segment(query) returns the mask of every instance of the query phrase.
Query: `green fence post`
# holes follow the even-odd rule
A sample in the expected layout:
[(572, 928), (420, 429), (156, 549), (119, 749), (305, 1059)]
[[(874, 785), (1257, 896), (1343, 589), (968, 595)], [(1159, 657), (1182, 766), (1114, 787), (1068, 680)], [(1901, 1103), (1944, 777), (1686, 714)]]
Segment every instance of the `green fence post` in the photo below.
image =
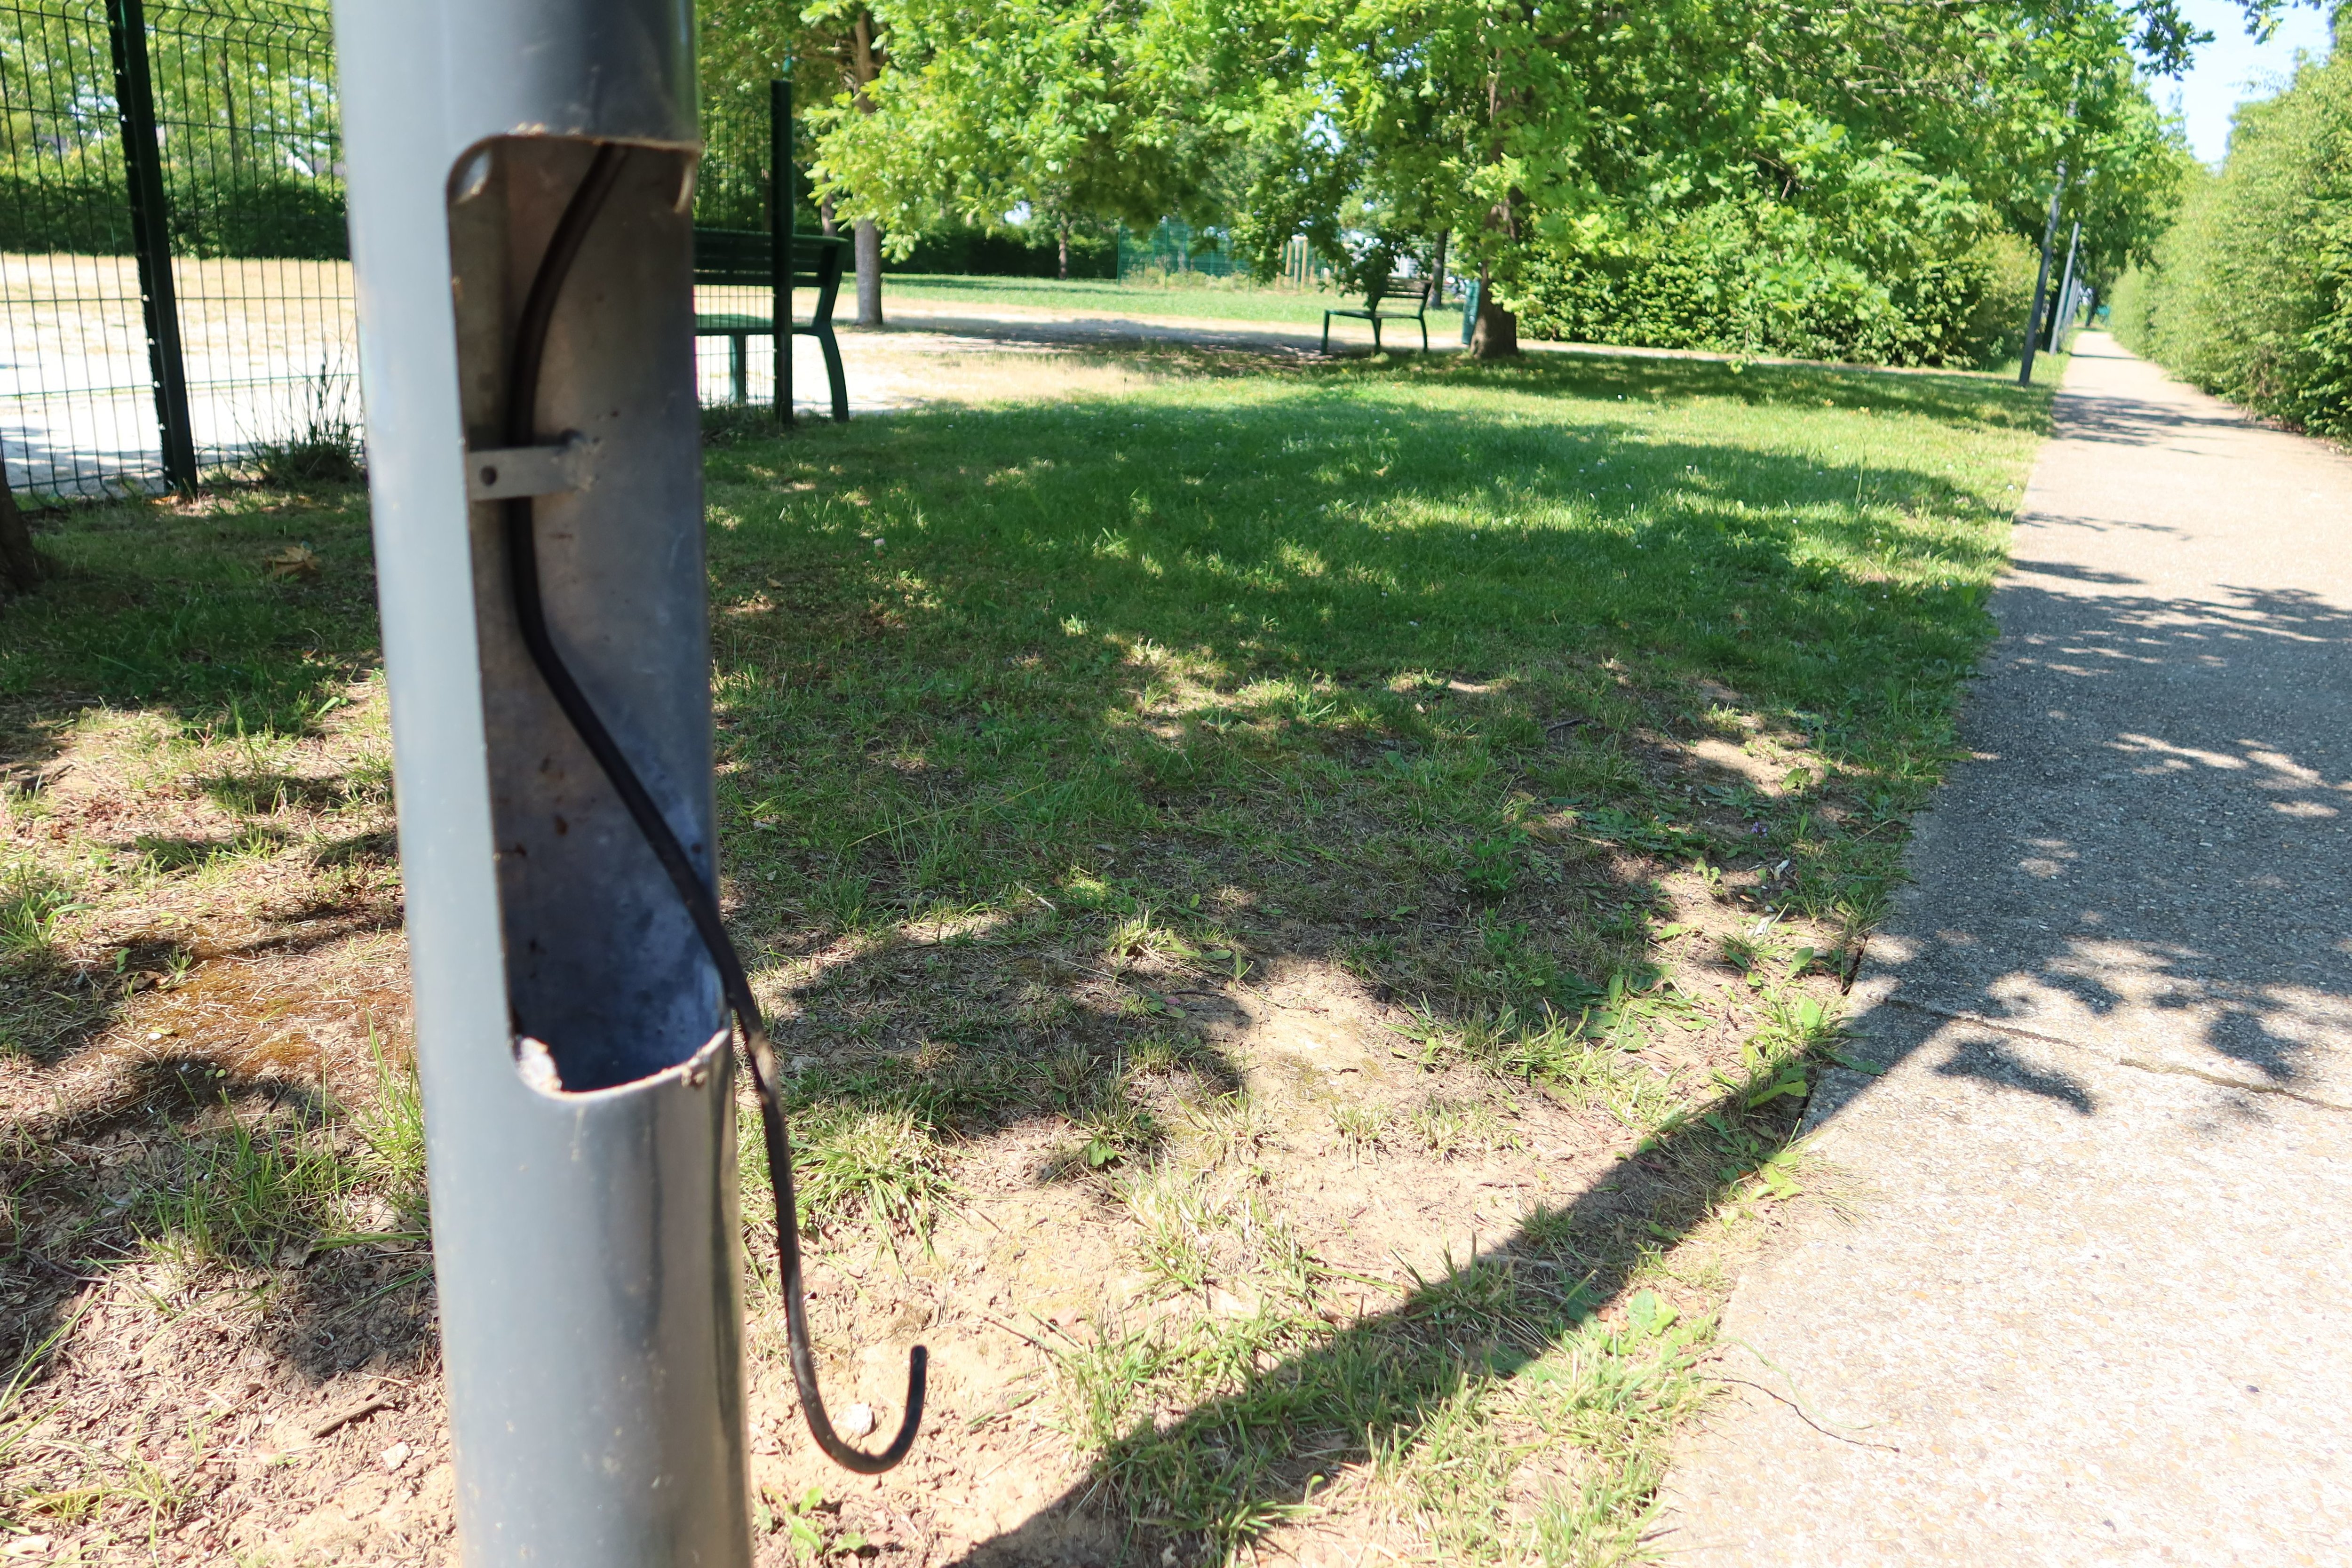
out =
[(771, 188), (774, 292), (772, 319), (774, 324), (775, 381), (779, 423), (788, 427), (794, 422), (792, 342), (793, 246), (796, 230), (796, 176), (792, 161), (792, 92), (788, 63), (786, 78), (771, 82)]
[(194, 490), (197, 476), (171, 255), (169, 215), (163, 183), (142, 0), (109, 0), (108, 16), (115, 73), (118, 111), (165, 479), (177, 490)]

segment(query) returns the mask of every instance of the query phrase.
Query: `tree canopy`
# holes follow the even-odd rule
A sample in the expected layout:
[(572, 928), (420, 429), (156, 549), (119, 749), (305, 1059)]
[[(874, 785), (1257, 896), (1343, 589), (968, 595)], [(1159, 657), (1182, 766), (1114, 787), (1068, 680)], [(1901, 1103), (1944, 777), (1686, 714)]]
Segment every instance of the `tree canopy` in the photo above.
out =
[[(2113, 276), (2158, 233), (2187, 161), (2180, 139), (2149, 100), (2148, 73), (2179, 68), (2202, 37), (2170, 0), (824, 0), (800, 12), (758, 0), (705, 0), (705, 35), (738, 75), (748, 59), (838, 58), (845, 31), (861, 26), (887, 63), (866, 77), (833, 68), (814, 114), (817, 184), (848, 216), (874, 218), (900, 252), (938, 227), (1150, 222), (1166, 216), (1221, 226), (1268, 272), (1291, 237), (1301, 234), (1351, 276), (1382, 268), (1446, 235), (1456, 269), (1479, 273), (1498, 309), (1515, 307), (1563, 266), (1599, 263), (1698, 224), (1807, 275), (1806, 289), (1885, 284), (1951, 264), (1993, 233), (2036, 234), (2058, 163), (2068, 169), (2067, 211), (2084, 219), (2093, 277)], [(2250, 25), (2267, 26), (2280, 0), (2248, 0)]]

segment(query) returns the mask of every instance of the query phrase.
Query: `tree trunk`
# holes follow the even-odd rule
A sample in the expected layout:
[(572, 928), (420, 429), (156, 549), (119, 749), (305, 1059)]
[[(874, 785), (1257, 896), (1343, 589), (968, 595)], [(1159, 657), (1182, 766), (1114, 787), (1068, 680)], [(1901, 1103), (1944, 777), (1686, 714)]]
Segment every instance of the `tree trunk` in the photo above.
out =
[(858, 325), (870, 327), (883, 325), (879, 238), (877, 226), (872, 218), (857, 218), (854, 225), (854, 242)]
[(1428, 302), (1430, 308), (1434, 309), (1443, 303), (1446, 275), (1447, 252), (1450, 230), (1441, 229), (1435, 243)]
[(1070, 226), (1065, 218), (1058, 226), (1058, 264), (1057, 278), (1064, 282), (1069, 279)]
[(0, 584), (19, 593), (31, 591), (42, 575), (40, 561), (34, 549), (29, 531), (7, 482), (4, 456), (0, 456)]
[(1478, 309), (1468, 353), (1472, 359), (1486, 360), (1517, 356), (1518, 352), (1517, 314), (1500, 307), (1493, 298), (1490, 279), (1483, 267), (1481, 272)]
[[(878, 327), (883, 324), (878, 229), (873, 218), (860, 217), (854, 223), (854, 253), (858, 326)], [(875, 41), (873, 18), (862, 7), (853, 18), (849, 68), (854, 102), (862, 113), (874, 114), (875, 107), (867, 89), (884, 66), (886, 53)]]
[(835, 196), (829, 194), (821, 199), (819, 215), (821, 233), (828, 237), (838, 236), (838, 227), (835, 214)]

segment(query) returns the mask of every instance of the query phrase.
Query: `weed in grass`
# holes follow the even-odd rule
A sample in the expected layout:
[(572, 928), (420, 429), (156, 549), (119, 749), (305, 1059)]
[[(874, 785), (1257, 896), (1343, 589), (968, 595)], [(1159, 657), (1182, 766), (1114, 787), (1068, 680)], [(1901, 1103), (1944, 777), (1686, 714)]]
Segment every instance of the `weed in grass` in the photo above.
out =
[(1217, 1095), (1189, 1107), (1185, 1118), (1198, 1139), (1200, 1147), (1209, 1165), (1245, 1164), (1256, 1156), (1272, 1129), (1265, 1106), (1245, 1092), (1234, 1091)]
[(1202, 1295), (1214, 1284), (1226, 1291), (1229, 1307), (1244, 1306), (1244, 1296), (1260, 1302), (1307, 1300), (1317, 1268), (1293, 1227), (1274, 1211), (1264, 1192), (1247, 1178), (1208, 1181), (1197, 1171), (1170, 1163), (1140, 1173), (1123, 1184), (1118, 1195), (1139, 1229), (1134, 1250), (1148, 1276), (1172, 1293)]
[[(1775, 1058), (1818, 1056), (1830, 1051), (1844, 1035), (1844, 1027), (1838, 1017), (1834, 1005), (1817, 996), (1790, 993), (1784, 989), (1766, 999), (1766, 1026), (1758, 1036), (1759, 1044)], [(1809, 965), (1813, 953), (1804, 949), (1805, 963)]]
[(0, 871), (0, 957), (19, 963), (38, 964), (51, 959), (60, 924), (74, 907), (70, 889), (59, 879), (32, 864), (17, 864)]
[(1177, 931), (1163, 923), (1156, 922), (1149, 906), (1114, 925), (1105, 945), (1105, 958), (1116, 968), (1139, 961), (1155, 959), (1178, 964), (1201, 957), (1200, 951)]
[(1391, 1128), (1393, 1117), (1385, 1108), (1373, 1105), (1340, 1104), (1330, 1108), (1330, 1117), (1334, 1131), (1344, 1147), (1359, 1160), (1374, 1152)]
[(1128, 1184), (1121, 1195), (1128, 1211), (1139, 1228), (1134, 1249), (1146, 1273), (1169, 1291), (1190, 1295), (1204, 1294), (1215, 1271), (1207, 1237), (1214, 1224), (1200, 1184), (1184, 1173), (1153, 1172)]
[(835, 934), (853, 935), (867, 925), (872, 897), (872, 878), (845, 871), (821, 879), (810, 888), (806, 900), (811, 911), (824, 918)]
[(303, 380), (295, 429), (279, 439), (253, 443), (252, 458), (264, 484), (278, 487), (299, 487), (322, 483), (351, 484), (363, 479), (362, 432), (352, 376), (331, 364), (323, 364)]
[(426, 1155), (422, 1099), (414, 1059), (396, 1063), (387, 1058), (382, 1038), (373, 1027), (367, 1032), (373, 1089), (368, 1100), (350, 1115), (350, 1123), (367, 1151), (361, 1163), (364, 1172), (411, 1221), (421, 1220), (425, 1202)]
[[(892, 1246), (902, 1237), (927, 1244), (938, 1219), (954, 1200), (956, 1191), (946, 1153), (908, 1108), (870, 1110), (835, 1101), (806, 1107), (793, 1118), (793, 1166), (802, 1231), (814, 1239), (856, 1225), (870, 1229), (881, 1244)], [(739, 1117), (738, 1156), (745, 1185), (762, 1192), (770, 1181), (765, 1152), (756, 1116)]]
[(1491, 1108), (1480, 1101), (1430, 1096), (1410, 1110), (1402, 1119), (1402, 1125), (1423, 1151), (1442, 1160), (1465, 1153), (1486, 1153), (1517, 1146), (1518, 1140), (1502, 1122)]
[(1164, 1075), (1201, 1072), (1212, 1068), (1214, 1054), (1197, 1038), (1156, 1031), (1130, 1041), (1125, 1048), (1129, 1068), (1138, 1076)]
[(1525, 855), (1517, 837), (1498, 837), (1481, 839), (1470, 846), (1462, 874), (1464, 884), (1475, 897), (1497, 901), (1507, 896), (1519, 881)]
[(1137, 1095), (1137, 1071), (1130, 1058), (1100, 1062), (1081, 1047), (1070, 1047), (1049, 1058), (1044, 1076), (1051, 1103), (1080, 1135), (1081, 1142), (1049, 1161), (1050, 1174), (1066, 1175), (1103, 1171), (1156, 1149), (1164, 1136), (1157, 1118)]
[(286, 833), (263, 825), (249, 825), (230, 837), (213, 839), (142, 836), (131, 845), (140, 868), (150, 874), (160, 876), (206, 870), (225, 863), (275, 854), (288, 842)]
[(329, 1218), (333, 1201), (351, 1188), (358, 1174), (340, 1154), (324, 1128), (299, 1113), (273, 1112), (249, 1121), (224, 1101), (219, 1127), (178, 1135), (160, 1154), (160, 1169), (152, 1169), (131, 1222), (151, 1252), (191, 1272), (205, 1265), (252, 1267), (270, 1263), (283, 1245), (315, 1234)]

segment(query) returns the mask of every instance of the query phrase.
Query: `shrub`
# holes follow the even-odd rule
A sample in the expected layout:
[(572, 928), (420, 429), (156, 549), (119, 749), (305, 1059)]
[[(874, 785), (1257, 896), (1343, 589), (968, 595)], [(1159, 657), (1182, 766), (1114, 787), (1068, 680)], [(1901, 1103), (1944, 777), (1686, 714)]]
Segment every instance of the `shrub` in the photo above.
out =
[(1988, 233), (1946, 255), (1878, 271), (1842, 256), (1807, 226), (1769, 222), (1749, 207), (1723, 201), (1635, 233), (1605, 252), (1549, 255), (1535, 261), (1526, 280), (1521, 329), (1527, 335), (1633, 346), (1701, 349), (1907, 365), (1990, 366), (2018, 351), (2032, 284), (2034, 252), (2021, 237)]
[(2176, 221), (2156, 246), (2153, 259), (2121, 280), (2112, 302), (2111, 319), (2122, 342), (2203, 388), (2316, 434), (2352, 437), (2352, 59), (2340, 53), (2300, 68), (2288, 91), (2239, 110), (2222, 173), (2193, 175)]

